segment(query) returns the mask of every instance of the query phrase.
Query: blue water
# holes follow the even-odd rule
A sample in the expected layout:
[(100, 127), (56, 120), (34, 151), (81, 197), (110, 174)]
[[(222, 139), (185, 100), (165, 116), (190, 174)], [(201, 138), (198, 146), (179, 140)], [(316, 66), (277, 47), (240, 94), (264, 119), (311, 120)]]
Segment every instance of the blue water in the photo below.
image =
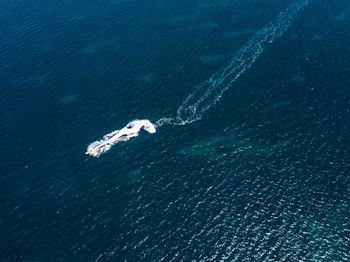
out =
[[(1, 133), (0, 200), (0, 261), (350, 261), (350, 2), (346, 0), (308, 0), (291, 0), (143, 1), (138, 0), (82, 1), (5, 1), (0, 2), (0, 108)], [(213, 92), (216, 98), (224, 86), (226, 90), (219, 99), (206, 101), (207, 108), (186, 125), (174, 123), (158, 127), (155, 134), (142, 133), (132, 140), (115, 145), (111, 150), (97, 158), (84, 155), (87, 146), (107, 133), (121, 128), (134, 119), (148, 119), (154, 123), (164, 117), (176, 118), (178, 110), (192, 93), (198, 99), (208, 89), (208, 80), (226, 67), (252, 39), (261, 39), (267, 25), (273, 23), (280, 14), (286, 14), (295, 3), (304, 3), (281, 35), (262, 45), (263, 49), (249, 66), (231, 84), (232, 74)]]

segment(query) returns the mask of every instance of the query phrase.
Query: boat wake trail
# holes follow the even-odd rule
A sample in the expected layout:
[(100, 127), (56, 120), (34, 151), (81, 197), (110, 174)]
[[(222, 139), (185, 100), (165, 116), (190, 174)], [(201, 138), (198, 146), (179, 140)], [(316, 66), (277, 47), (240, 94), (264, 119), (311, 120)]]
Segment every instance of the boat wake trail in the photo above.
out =
[[(201, 119), (205, 112), (219, 101), (223, 94), (244, 72), (250, 68), (268, 46), (277, 38), (281, 36), (288, 29), (295, 19), (300, 11), (308, 4), (308, 0), (298, 0), (291, 5), (279, 14), (276, 18), (265, 26), (260, 30), (256, 32), (231, 60), (216, 73), (211, 76), (208, 80), (203, 83), (192, 93), (187, 97), (178, 109), (176, 117), (167, 117), (159, 119), (154, 125), (148, 120), (134, 120), (121, 130), (117, 130), (104, 136), (102, 140), (96, 141), (89, 145), (86, 154), (97, 157), (101, 154), (107, 151), (115, 144), (121, 141), (126, 141), (133, 137), (138, 136), (139, 131), (143, 128), (150, 133), (155, 133), (157, 127), (165, 125), (184, 125)], [(130, 129), (128, 125), (134, 125)]]
[(238, 51), (237, 55), (233, 57), (229, 63), (216, 73), (210, 77), (210, 79), (203, 83), (191, 94), (186, 98), (182, 105), (178, 108), (176, 117), (162, 118), (155, 123), (157, 127), (168, 124), (173, 125), (184, 125), (201, 119), (204, 112), (205, 112), (219, 101), (224, 91), (231, 87), (234, 81), (238, 79), (242, 73), (249, 69), (263, 52), (275, 39), (279, 37), (287, 30), (294, 20), (301, 9), (307, 5), (308, 0), (299, 0), (293, 4), (279, 14), (275, 19), (260, 30), (256, 32), (254, 36)]
[(90, 155), (95, 157), (99, 157), (103, 153), (107, 152), (111, 147), (119, 142), (124, 141), (128, 141), (130, 138), (138, 136), (139, 132), (143, 129), (149, 133), (155, 133), (156, 129), (154, 125), (148, 120), (134, 120), (126, 125), (123, 129), (117, 130), (105, 135), (102, 139), (94, 142), (89, 145), (85, 154)]

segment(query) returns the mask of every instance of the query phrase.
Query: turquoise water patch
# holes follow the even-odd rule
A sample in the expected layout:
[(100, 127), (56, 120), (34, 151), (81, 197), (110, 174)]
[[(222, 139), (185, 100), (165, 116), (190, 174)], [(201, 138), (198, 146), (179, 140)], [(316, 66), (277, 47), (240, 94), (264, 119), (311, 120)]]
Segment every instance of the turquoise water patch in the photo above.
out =
[(26, 77), (22, 77), (14, 80), (10, 83), (12, 84), (19, 87), (24, 88), (28, 88), (37, 86), (39, 87), (43, 86), (48, 85), (50, 80), (52, 76), (52, 72), (45, 72), (47, 73), (42, 73), (34, 75), (33, 75)]
[(223, 36), (225, 38), (233, 38), (240, 37), (244, 35), (252, 35), (257, 31), (254, 29), (246, 28), (248, 29), (244, 29), (231, 32), (224, 33)]
[(289, 141), (282, 141), (274, 145), (265, 145), (254, 143), (250, 141), (246, 138), (243, 139), (235, 130), (231, 130), (226, 132), (226, 134), (203, 139), (183, 148), (178, 151), (178, 153), (182, 154), (195, 156), (208, 158), (213, 159), (223, 156), (239, 154), (259, 154), (263, 153), (266, 154), (276, 149), (277, 147), (286, 146), (291, 142)]
[(64, 104), (68, 104), (75, 103), (79, 101), (79, 97), (77, 95), (71, 94), (67, 94), (65, 95), (60, 98), (59, 97), (59, 102)]
[(90, 55), (95, 55), (100, 54), (109, 49), (112, 48), (113, 44), (114, 44), (114, 40), (108, 39), (102, 39), (88, 45), (84, 48), (83, 47), (82, 53)]
[(293, 74), (289, 79), (290, 82), (295, 83), (302, 83), (306, 82), (306, 78), (304, 74), (300, 72)]
[(212, 63), (213, 62), (217, 62), (221, 61), (222, 62), (224, 60), (228, 60), (233, 57), (231, 56), (233, 55), (228, 55), (223, 54), (219, 55), (208, 55), (200, 56), (199, 60), (204, 64)]
[(156, 75), (153, 73), (149, 73), (145, 74), (139, 77), (139, 79), (143, 82), (147, 83), (151, 83), (156, 80)]
[(212, 29), (218, 26), (217, 24), (211, 23), (202, 23), (204, 24), (193, 25), (189, 27), (188, 26), (188, 30), (195, 31), (207, 30)]
[(335, 20), (338, 21), (342, 22), (343, 21), (346, 19), (349, 14), (348, 15), (348, 11), (344, 11), (335, 16)]

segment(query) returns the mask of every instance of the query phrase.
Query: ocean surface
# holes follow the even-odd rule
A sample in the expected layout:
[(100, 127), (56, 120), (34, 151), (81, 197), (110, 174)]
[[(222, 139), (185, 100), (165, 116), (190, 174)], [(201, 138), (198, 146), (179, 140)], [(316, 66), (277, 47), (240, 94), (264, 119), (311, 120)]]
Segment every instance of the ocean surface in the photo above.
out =
[[(0, 2), (0, 149), (0, 261), (99, 261), (350, 261), (350, 0), (180, 0), (111, 0), (93, 1), (89, 0), (15, 1), (5, 0)], [(84, 154), (88, 145), (108, 133), (122, 128), (134, 119), (147, 119), (158, 126), (155, 133), (140, 132), (138, 137), (117, 144), (97, 158)]]

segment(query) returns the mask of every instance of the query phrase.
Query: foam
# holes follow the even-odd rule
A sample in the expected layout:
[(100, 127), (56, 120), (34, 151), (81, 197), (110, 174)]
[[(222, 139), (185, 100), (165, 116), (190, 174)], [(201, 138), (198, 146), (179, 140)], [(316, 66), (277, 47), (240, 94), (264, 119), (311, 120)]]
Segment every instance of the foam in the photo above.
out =
[[(277, 38), (281, 36), (287, 30), (294, 20), (299, 12), (308, 4), (308, 0), (298, 0), (283, 11), (272, 21), (255, 33), (230, 61), (216, 73), (203, 83), (192, 93), (185, 99), (178, 109), (176, 117), (167, 117), (159, 119), (154, 125), (148, 120), (134, 120), (121, 130), (117, 130), (104, 136), (101, 140), (93, 142), (88, 146), (86, 154), (97, 157), (106, 152), (115, 144), (122, 141), (128, 141), (130, 138), (138, 136), (141, 129), (143, 129), (150, 133), (155, 133), (157, 127), (165, 125), (184, 125), (201, 119), (205, 112), (219, 101), (224, 92), (241, 76), (241, 74), (248, 70), (261, 55), (266, 48)], [(188, 20), (191, 16), (182, 17)], [(98, 47), (102, 44), (97, 44)]]
[(134, 120), (129, 123), (123, 128), (119, 130), (116, 130), (110, 133), (105, 135), (102, 139), (94, 142), (89, 145), (85, 154), (97, 157), (106, 152), (114, 145), (122, 141), (127, 141), (133, 137), (137, 137), (142, 128), (149, 133), (156, 133), (156, 126), (148, 120)]
[(230, 61), (216, 73), (198, 87), (194, 92), (189, 95), (178, 109), (175, 117), (162, 118), (156, 122), (156, 126), (169, 125), (184, 125), (201, 119), (204, 113), (219, 101), (224, 91), (231, 87), (234, 82), (241, 76), (241, 74), (248, 70), (261, 55), (266, 48), (277, 38), (283, 35), (283, 34), (293, 22), (300, 10), (308, 4), (308, 0), (298, 0), (283, 11), (272, 21), (255, 33)]

